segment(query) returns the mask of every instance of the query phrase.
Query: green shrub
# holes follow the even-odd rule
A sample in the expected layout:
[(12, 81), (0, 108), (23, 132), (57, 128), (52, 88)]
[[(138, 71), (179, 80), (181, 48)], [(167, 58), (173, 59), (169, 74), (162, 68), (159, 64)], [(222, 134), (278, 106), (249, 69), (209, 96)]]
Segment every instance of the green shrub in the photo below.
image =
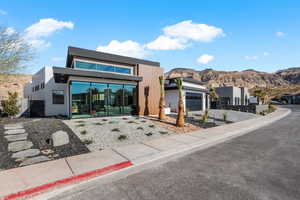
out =
[(208, 110), (205, 110), (204, 114), (202, 116), (202, 122), (205, 123), (206, 123), (209, 117), (208, 112)]
[(114, 132), (120, 132), (120, 129), (119, 128), (115, 128), (110, 131)]
[(128, 137), (125, 135), (120, 135), (118, 138), (118, 140), (123, 141), (121, 140), (126, 140)]
[(87, 139), (83, 140), (83, 143), (86, 145), (92, 144), (93, 142), (93, 140), (91, 139)]
[(223, 121), (225, 121), (226, 123), (227, 119), (227, 113), (225, 112), (221, 115), (223, 115)]
[(86, 132), (88, 131), (84, 130), (80, 132), (80, 134), (85, 135), (88, 133)]
[(20, 105), (17, 105), (17, 102), (18, 96), (17, 92), (8, 92), (8, 99), (6, 100), (1, 101), (1, 104), (3, 108), (3, 113), (8, 115), (10, 117), (15, 117), (20, 111)]
[(137, 130), (144, 130), (144, 128), (142, 127), (137, 127)]
[(152, 124), (148, 126), (151, 128), (155, 128), (155, 125)]
[(150, 136), (154, 134), (151, 132), (145, 134), (146, 136)]
[(165, 135), (163, 134), (168, 134), (168, 132), (166, 131), (159, 131), (160, 134)]
[(86, 125), (84, 124), (78, 124), (77, 127), (84, 127)]
[(270, 104), (269, 103), (267, 112), (270, 113), (275, 111), (276, 109), (276, 107)]

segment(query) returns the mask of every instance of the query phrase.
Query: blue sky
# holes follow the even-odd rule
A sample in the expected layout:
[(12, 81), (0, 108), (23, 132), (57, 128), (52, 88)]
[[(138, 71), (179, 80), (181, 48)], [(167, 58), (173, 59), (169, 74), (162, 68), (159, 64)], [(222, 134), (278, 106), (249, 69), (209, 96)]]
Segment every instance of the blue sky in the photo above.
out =
[(208, 68), (227, 71), (232, 70), (240, 71), (251, 68), (260, 71), (274, 72), (279, 69), (300, 66), (300, 0), (231, 0), (223, 1), (219, 0), (199, 1), (142, 1), (126, 0), (113, 1), (45, 0), (41, 1), (33, 0), (20, 1), (14, 0), (2, 0), (0, 6), (0, 24), (4, 25), (20, 32), (36, 49), (36, 58), (25, 73), (34, 73), (44, 66), (64, 66), (68, 45), (138, 57), (150, 60), (159, 61), (166, 71), (176, 67), (183, 67), (201, 70)]

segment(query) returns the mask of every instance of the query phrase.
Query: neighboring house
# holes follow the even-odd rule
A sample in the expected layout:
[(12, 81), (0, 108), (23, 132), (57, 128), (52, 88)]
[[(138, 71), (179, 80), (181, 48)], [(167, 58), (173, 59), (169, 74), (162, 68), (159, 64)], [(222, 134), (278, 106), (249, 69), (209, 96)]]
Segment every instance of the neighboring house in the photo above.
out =
[(281, 102), (288, 104), (300, 104), (300, 93), (298, 94), (284, 94), (280, 99)]
[(158, 114), (160, 89), (159, 80), (159, 76), (163, 75), (163, 68), (160, 67), (160, 63), (151, 61), (122, 56), (74, 47), (69, 47), (65, 67), (45, 67), (33, 76), (32, 81), (25, 87), (24, 96), (30, 100), (30, 110), (31, 114), (41, 116), (47, 116), (64, 115), (71, 118), (105, 116), (128, 115), (138, 114), (143, 115), (153, 115)]
[[(184, 96), (183, 101), (185, 110), (192, 111), (203, 111), (210, 108), (209, 102), (209, 90), (198, 81), (190, 78), (183, 78), (183, 94)], [(178, 112), (179, 90), (178, 92), (177, 84), (175, 82), (175, 78), (171, 79), (167, 79), (165, 82), (165, 95), (166, 107), (170, 107), (171, 111), (176, 112)]]
[(250, 96), (249, 91), (248, 93), (248, 88), (243, 87), (225, 86), (223, 87), (219, 87), (215, 88), (216, 91), (219, 97), (218, 101), (220, 105), (248, 105), (248, 100)]

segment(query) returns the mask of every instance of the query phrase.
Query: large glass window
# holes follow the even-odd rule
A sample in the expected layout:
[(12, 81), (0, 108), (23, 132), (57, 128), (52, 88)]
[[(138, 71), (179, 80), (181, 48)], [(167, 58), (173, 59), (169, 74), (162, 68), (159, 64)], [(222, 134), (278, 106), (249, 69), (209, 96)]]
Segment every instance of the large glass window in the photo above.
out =
[(94, 70), (109, 72), (112, 72), (126, 74), (131, 74), (131, 68), (121, 67), (114, 66), (110, 65), (99, 64), (84, 62), (80, 61), (76, 61), (76, 63), (75, 67), (78, 68)]
[(90, 112), (90, 83), (88, 82), (81, 82), (73, 81), (72, 84), (71, 88), (72, 88), (71, 92), (72, 96), (72, 116), (75, 117), (89, 117), (91, 113)]
[(110, 116), (123, 115), (136, 114), (137, 100), (136, 89), (136, 85), (118, 84), (97, 83), (91, 82), (84, 82), (72, 81), (71, 85), (72, 109), (72, 118), (80, 117), (103, 116)]

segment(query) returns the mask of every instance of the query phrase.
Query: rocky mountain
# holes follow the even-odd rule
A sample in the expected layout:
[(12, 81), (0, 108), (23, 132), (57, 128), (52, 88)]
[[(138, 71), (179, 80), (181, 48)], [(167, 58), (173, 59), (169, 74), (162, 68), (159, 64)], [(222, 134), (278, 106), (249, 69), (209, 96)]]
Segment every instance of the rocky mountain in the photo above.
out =
[(32, 75), (0, 75), (0, 99), (7, 97), (7, 95), (8, 91), (15, 92), (16, 92), (20, 95), (18, 96), (21, 97), (23, 96), (23, 89), (26, 83), (31, 81)]
[(262, 88), (267, 87), (288, 86), (296, 84), (300, 84), (300, 67), (298, 68), (291, 68), (283, 70), (278, 71), (274, 73), (261, 72), (250, 69), (242, 71), (219, 71), (211, 69), (206, 69), (201, 71), (197, 71), (193, 69), (181, 68), (175, 68), (165, 74), (166, 78), (183, 77), (188, 77), (203, 82), (203, 84), (209, 87), (227, 86), (248, 87), (248, 88), (261, 87)]

